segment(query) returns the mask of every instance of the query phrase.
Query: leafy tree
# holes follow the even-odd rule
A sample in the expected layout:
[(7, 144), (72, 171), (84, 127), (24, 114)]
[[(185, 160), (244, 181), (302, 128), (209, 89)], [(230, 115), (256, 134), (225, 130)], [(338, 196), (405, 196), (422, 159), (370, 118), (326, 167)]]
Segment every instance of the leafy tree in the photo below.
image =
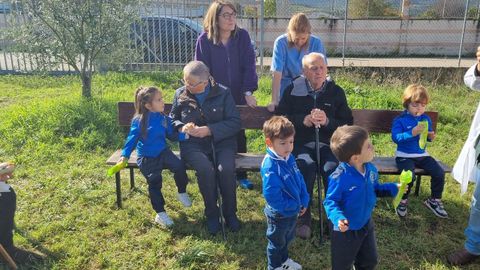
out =
[(276, 15), (276, 0), (265, 0), (264, 3), (264, 16), (267, 17), (275, 17)]
[(400, 16), (391, 6), (391, 5), (384, 0), (350, 0), (348, 8), (348, 14), (349, 18), (358, 18), (381, 17), (385, 17)]
[(19, 7), (15, 18), (23, 18), (23, 23), (16, 23), (9, 34), (16, 47), (22, 51), (31, 53), (40, 60), (38, 64), (44, 67), (48, 65), (57, 65), (61, 63), (66, 63), (79, 73), (82, 83), (82, 96), (91, 98), (91, 86), (93, 74), (101, 59), (110, 61), (112, 63), (120, 63), (128, 54), (129, 35), (131, 24), (137, 17), (139, 1), (131, 0), (19, 0), (14, 2)]
[(465, 0), (437, 0), (431, 7), (418, 17), (425, 18), (437, 19), (444, 18), (458, 18), (464, 16), (465, 6)]

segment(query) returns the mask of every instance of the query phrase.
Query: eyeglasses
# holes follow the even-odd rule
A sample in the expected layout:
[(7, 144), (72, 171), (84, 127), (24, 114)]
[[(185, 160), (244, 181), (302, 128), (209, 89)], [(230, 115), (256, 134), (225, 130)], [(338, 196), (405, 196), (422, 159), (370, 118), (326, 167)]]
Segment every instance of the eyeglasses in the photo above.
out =
[(229, 19), (233, 18), (235, 19), (237, 17), (237, 13), (235, 12), (230, 13), (226, 12), (222, 14), (219, 15), (222, 17), (227, 20), (231, 20)]
[(194, 88), (203, 83), (205, 83), (205, 81), (200, 81), (194, 84), (191, 84), (186, 81), (183, 79), (181, 79), (181, 83), (185, 85), (186, 86), (191, 87), (189, 88)]

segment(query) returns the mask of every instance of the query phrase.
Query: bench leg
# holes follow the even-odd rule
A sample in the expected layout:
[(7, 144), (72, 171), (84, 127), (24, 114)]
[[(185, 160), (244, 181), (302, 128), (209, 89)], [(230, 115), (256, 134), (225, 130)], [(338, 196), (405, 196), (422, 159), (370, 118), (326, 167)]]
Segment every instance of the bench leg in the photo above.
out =
[(120, 176), (120, 172), (118, 172), (115, 174), (116, 184), (116, 190), (117, 204), (118, 208), (122, 208), (121, 193), (121, 185)]
[(135, 187), (134, 172), (134, 168), (130, 168), (130, 184), (132, 191)]
[(421, 182), (421, 175), (417, 175), (416, 178), (416, 182), (415, 191), (414, 195), (415, 193), (415, 196), (418, 196), (419, 194)]

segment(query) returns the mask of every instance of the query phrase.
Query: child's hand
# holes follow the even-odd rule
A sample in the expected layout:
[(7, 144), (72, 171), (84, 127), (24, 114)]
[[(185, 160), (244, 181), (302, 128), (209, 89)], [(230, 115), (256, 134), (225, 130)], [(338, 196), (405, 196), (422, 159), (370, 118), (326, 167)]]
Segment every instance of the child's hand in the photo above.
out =
[(297, 216), (302, 216), (304, 213), (305, 215), (305, 213), (307, 209), (308, 208), (302, 207), (300, 210), (299, 215)]
[(15, 168), (15, 166), (14, 164), (5, 162), (6, 163), (0, 163), (0, 181), (3, 182), (4, 182), (13, 177), (13, 172)]
[(423, 123), (419, 123), (416, 127), (412, 129), (412, 136), (416, 136), (418, 135), (423, 131), (425, 127)]
[(118, 161), (117, 163), (123, 163), (128, 162), (128, 159), (126, 157), (122, 156)]
[(428, 133), (428, 138), (431, 142), (432, 141), (435, 139), (436, 136), (436, 133), (433, 131), (429, 132)]
[(342, 233), (343, 232), (344, 232), (348, 230), (349, 225), (348, 225), (349, 223), (347, 219), (342, 219), (344, 220), (339, 220), (338, 223), (338, 227)]

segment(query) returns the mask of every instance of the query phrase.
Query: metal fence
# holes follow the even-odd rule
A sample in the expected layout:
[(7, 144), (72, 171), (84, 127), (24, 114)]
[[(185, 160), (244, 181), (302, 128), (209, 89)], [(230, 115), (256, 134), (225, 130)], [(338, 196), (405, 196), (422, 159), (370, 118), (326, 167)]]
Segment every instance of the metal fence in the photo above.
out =
[[(353, 58), (358, 57), (422, 57), (457, 58), (460, 66), (461, 57), (465, 55), (471, 57), (480, 41), (479, 26), (480, 0), (266, 0), (262, 1), (248, 0), (235, 1), (239, 9), (238, 24), (248, 30), (259, 52), (258, 65), (268, 65), (274, 41), (278, 36), (284, 33), (291, 15), (298, 12), (304, 12), (310, 18), (314, 34), (321, 38), (326, 48), (329, 57)], [(148, 4), (138, 7), (141, 20), (133, 25), (128, 35), (138, 56), (126, 63), (125, 68), (131, 70), (155, 70), (183, 65), (194, 57), (195, 42), (202, 29), (201, 23), (211, 0), (151, 0)], [(41, 66), (35, 57), (24, 53), (12, 52), (10, 40), (0, 39), (0, 72), (25, 72), (37, 70)], [(11, 18), (15, 7), (8, 1), (0, 1), (0, 31), (13, 27), (19, 22)], [(69, 65), (59, 65), (51, 71), (71, 72)]]

